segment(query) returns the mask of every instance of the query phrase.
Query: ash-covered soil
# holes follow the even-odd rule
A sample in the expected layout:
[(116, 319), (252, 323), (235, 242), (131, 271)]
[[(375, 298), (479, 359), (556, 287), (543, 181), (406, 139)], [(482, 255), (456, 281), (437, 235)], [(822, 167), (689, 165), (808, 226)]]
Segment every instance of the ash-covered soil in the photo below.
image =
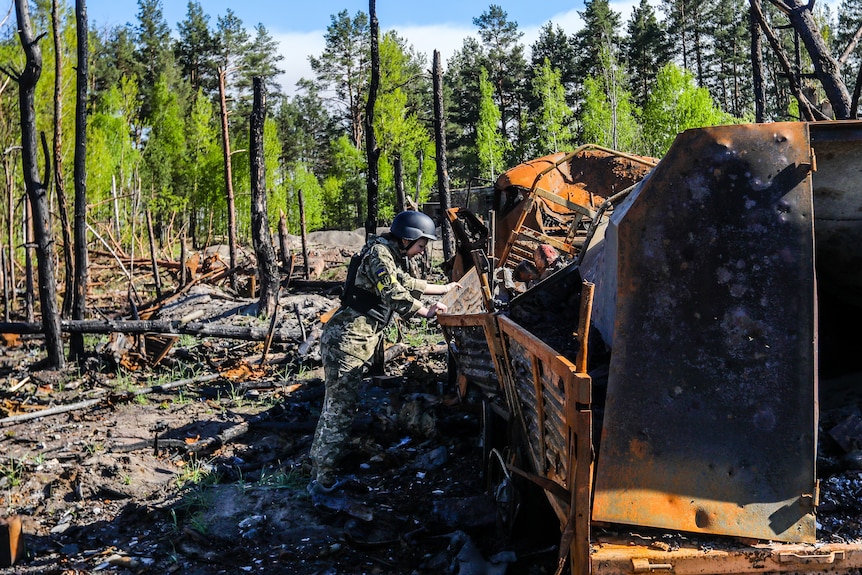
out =
[[(222, 573), (553, 573), (559, 529), (550, 511), (542, 525), (532, 524), (531, 536), (513, 532), (501, 521), (501, 508), (488, 492), (481, 440), (481, 409), (462, 400), (446, 380), (446, 355), (436, 343), (413, 349), (387, 365), (387, 375), (366, 379), (340, 491), (309, 495), (308, 450), (324, 392), (319, 367), (302, 371), (286, 364), (257, 369), (253, 376), (233, 380), (226, 376), (135, 396), (121, 393), (114, 376), (99, 380), (98, 374), (34, 373), (23, 389), (50, 399), (52, 404), (67, 404), (91, 396), (104, 398), (92, 407), (2, 426), (0, 500), (5, 514), (22, 516), (28, 556), (16, 566), (0, 570), (4, 574), (88, 573), (92, 572), (217, 574)], [(237, 366), (245, 363), (233, 344), (206, 342), (173, 351), (187, 360), (196, 357), (199, 365)], [(135, 376), (129, 375), (122, 389), (135, 389)], [(172, 379), (157, 369), (148, 378)]]

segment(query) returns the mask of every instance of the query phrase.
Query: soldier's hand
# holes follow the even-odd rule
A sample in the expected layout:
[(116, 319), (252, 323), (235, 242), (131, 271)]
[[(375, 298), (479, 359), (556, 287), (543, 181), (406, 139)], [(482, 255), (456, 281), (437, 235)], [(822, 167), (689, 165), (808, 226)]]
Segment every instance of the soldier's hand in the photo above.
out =
[(439, 313), (445, 313), (447, 310), (447, 306), (440, 302), (436, 302), (429, 307), (425, 316), (427, 318), (431, 318), (435, 317)]

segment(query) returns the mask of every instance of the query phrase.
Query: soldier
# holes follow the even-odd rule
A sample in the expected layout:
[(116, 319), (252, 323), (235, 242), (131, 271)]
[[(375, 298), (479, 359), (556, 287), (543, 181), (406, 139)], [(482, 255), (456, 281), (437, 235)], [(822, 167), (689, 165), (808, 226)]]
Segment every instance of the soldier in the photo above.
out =
[(314, 469), (309, 491), (329, 491), (335, 486), (335, 472), (354, 417), (359, 386), (386, 327), (395, 313), (405, 318), (416, 314), (429, 318), (447, 310), (444, 304), (436, 302), (427, 307), (418, 299), (422, 295), (442, 295), (462, 286), (455, 281), (439, 286), (411, 276), (408, 271), (408, 259), (424, 252), (428, 242), (436, 239), (436, 226), (430, 217), (421, 212), (405, 211), (395, 217), (388, 233), (370, 238), (362, 250), (351, 259), (340, 308), (325, 325), (320, 341), (326, 386), (325, 397), (310, 453)]

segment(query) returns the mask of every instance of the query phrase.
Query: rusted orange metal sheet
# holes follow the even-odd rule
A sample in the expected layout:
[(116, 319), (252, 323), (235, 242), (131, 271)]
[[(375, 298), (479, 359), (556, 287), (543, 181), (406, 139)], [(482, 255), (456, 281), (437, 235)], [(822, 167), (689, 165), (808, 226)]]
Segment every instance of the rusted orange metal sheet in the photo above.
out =
[(815, 541), (816, 359), (816, 323), (812, 192), (810, 175), (813, 161), (807, 124), (791, 123), (706, 128), (682, 133), (663, 160), (611, 218), (619, 218), (616, 321), (593, 509), (593, 520), (792, 542)]
[(593, 544), (591, 551), (591, 575), (634, 575), (640, 573), (671, 573), (675, 575), (751, 575), (769, 573), (782, 573), (791, 574), (832, 572), (857, 573), (862, 566), (862, 552), (858, 545), (833, 543), (815, 546), (811, 545), (780, 543), (763, 543), (750, 546), (733, 546), (731, 542), (720, 542), (712, 540), (710, 545), (685, 542), (680, 546), (669, 545), (667, 549), (642, 545), (637, 547), (626, 540), (619, 542), (599, 541)]
[(504, 385), (512, 388), (506, 390), (512, 410), (524, 431), (533, 472), (556, 483), (570, 493), (569, 500), (564, 500), (548, 492), (548, 501), (560, 520), (570, 531), (568, 545), (572, 572), (585, 575), (589, 573), (589, 540), (590, 536), (589, 511), (593, 468), (592, 443), (591, 377), (585, 373), (578, 373), (575, 365), (508, 317), (498, 316), (499, 334), (506, 355), (508, 373), (501, 379)]
[(593, 217), (596, 209), (610, 196), (629, 187), (643, 178), (658, 161), (652, 158), (637, 156), (589, 144), (568, 153), (557, 153), (523, 163), (503, 173), (494, 185), (498, 199), (505, 192), (507, 200), (498, 207), (494, 256), (500, 259), (502, 266), (513, 267), (527, 255), (527, 260), (537, 243), (549, 243), (562, 252), (574, 254), (578, 243), (575, 239), (582, 222)]

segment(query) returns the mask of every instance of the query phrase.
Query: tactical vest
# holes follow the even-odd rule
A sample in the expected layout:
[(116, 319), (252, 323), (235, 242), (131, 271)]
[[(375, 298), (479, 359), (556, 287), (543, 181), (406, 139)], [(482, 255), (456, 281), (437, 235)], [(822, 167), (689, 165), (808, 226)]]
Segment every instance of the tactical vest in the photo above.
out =
[(360, 265), (371, 248), (366, 245), (360, 252), (352, 256), (350, 262), (341, 299), (342, 307), (349, 307), (384, 324), (388, 324), (392, 316), (391, 310), (377, 293), (360, 288), (356, 286), (356, 279)]

